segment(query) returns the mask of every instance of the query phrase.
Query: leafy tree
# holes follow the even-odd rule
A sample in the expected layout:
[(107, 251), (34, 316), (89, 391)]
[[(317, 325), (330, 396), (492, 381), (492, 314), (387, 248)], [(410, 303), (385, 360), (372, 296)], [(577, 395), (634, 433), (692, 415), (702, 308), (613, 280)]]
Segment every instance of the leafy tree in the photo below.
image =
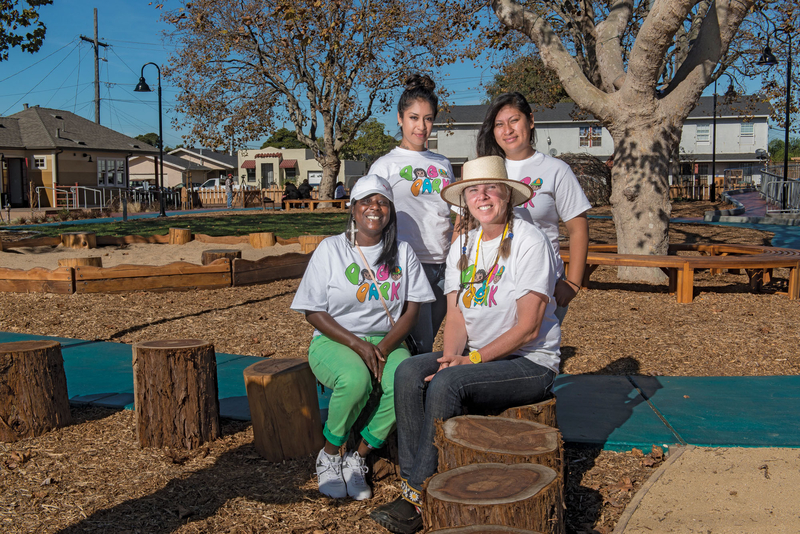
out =
[(323, 169), (320, 198), (332, 198), (343, 148), (355, 138), (361, 125), (372, 115), (389, 109), (393, 103), (392, 92), (410, 72), (424, 69), (429, 72), (450, 59), (443, 49), (451, 43), (450, 26), (436, 23), (441, 16), (435, 0), (362, 2), (354, 0), (243, 0), (233, 3), (226, 0), (184, 0), (181, 7), (164, 14), (167, 21), (175, 27), (172, 36), (177, 47), (165, 74), (181, 89), (176, 107), (187, 119), (182, 125), (191, 125), (190, 140), (200, 140), (204, 146), (219, 146), (231, 130), (240, 143), (260, 139), (278, 123), (291, 122), (298, 140), (318, 153), (316, 157)]
[[(47, 27), (39, 19), (38, 8), (52, 4), (52, 0), (25, 0), (21, 2), (17, 0), (5, 0), (0, 5), (0, 62), (8, 59), (8, 49), (18, 46), (24, 52), (34, 53), (38, 51), (43, 43)], [(30, 6), (20, 10), (20, 3)]]
[[(785, 144), (783, 139), (773, 139), (769, 144), (769, 149), (770, 159), (773, 164), (783, 164), (785, 151), (784, 148)], [(800, 138), (796, 137), (791, 137), (789, 144), (789, 158), (800, 157)]]
[(372, 118), (362, 124), (359, 130), (359, 135), (343, 149), (342, 154), (343, 159), (347, 159), (365, 162), (368, 169), (373, 162), (390, 151), (398, 145), (398, 141), (392, 136), (384, 132), (385, 125), (374, 118)]
[[(158, 134), (152, 132), (145, 134), (138, 135), (134, 138), (152, 146), (158, 146)], [(166, 152), (166, 147), (165, 150)]]
[[(581, 109), (595, 116), (607, 129), (615, 141), (611, 199), (620, 253), (645, 254), (667, 254), (670, 211), (668, 177), (671, 159), (676, 160), (682, 126), (704, 90), (726, 70), (747, 75), (755, 74), (753, 52), (760, 52), (760, 35), (764, 35), (762, 11), (779, 16), (777, 0), (679, 0), (579, 0), (575, 1), (547, 0), (517, 2), (513, 0), (491, 0), (490, 4), (501, 25), (488, 39), (506, 47), (509, 40), (528, 37), (546, 66), (555, 71), (566, 92)], [(655, 269), (621, 268), (619, 274), (623, 279), (662, 280), (664, 275)], [(797, 32), (797, 25), (785, 24), (792, 31)]]
[(540, 57), (533, 55), (516, 57), (500, 66), (501, 72), (495, 75), (493, 80), (486, 88), (488, 100), (492, 100), (497, 96), (506, 92), (519, 91), (526, 97), (529, 102), (541, 105), (550, 106), (560, 102), (570, 101), (569, 97), (554, 72), (546, 67)]
[(298, 140), (296, 134), (284, 127), (281, 127), (272, 134), (261, 146), (262, 149), (267, 147), (284, 148), (290, 149), (291, 148), (304, 148), (307, 146)]

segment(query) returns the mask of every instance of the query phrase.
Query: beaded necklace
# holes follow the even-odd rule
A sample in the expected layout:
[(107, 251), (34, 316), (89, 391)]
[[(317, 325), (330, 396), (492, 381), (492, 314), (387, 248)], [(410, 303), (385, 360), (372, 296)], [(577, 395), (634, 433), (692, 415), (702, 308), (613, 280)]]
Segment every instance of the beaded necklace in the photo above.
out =
[[(482, 288), (483, 290), (480, 297), (478, 297), (478, 291), (475, 292), (474, 300), (476, 304), (481, 304), (487, 297), (487, 293), (486, 288), (491, 276), (495, 269), (499, 260), (503, 240), (506, 238), (508, 231), (508, 223), (506, 223), (497, 250), (494, 261), (490, 269), (485, 270), (485, 276), (482, 282)], [(478, 270), (478, 261), (482, 239), (483, 229), (482, 229), (478, 236), (474, 266), (470, 281), (470, 285), (474, 284), (475, 275)]]

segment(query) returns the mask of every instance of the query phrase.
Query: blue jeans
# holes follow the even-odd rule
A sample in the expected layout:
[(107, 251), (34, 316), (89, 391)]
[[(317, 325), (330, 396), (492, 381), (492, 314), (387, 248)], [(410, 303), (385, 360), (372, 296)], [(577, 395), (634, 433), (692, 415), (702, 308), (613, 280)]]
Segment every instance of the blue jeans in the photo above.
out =
[[(434, 445), (435, 423), (437, 419), (445, 420), (463, 414), (465, 406), (475, 410), (489, 411), (497, 413), (511, 407), (535, 403), (544, 399), (552, 387), (556, 373), (523, 357), (517, 357), (478, 364), (462, 365), (444, 369), (436, 374), (439, 365), (436, 360), (443, 353), (437, 352), (406, 359), (398, 367), (395, 373), (394, 398), (398, 437), (401, 476), (412, 491), (421, 492), (424, 481), (436, 472), (438, 465), (438, 452)], [(431, 382), (425, 382), (424, 377), (436, 373)]]
[(410, 333), (416, 342), (420, 354), (430, 353), (433, 349), (433, 342), (438, 332), (447, 310), (446, 296), (444, 294), (444, 281), (446, 264), (421, 264), (436, 298), (435, 302), (421, 304), (417, 324)]
[(229, 210), (232, 206), (233, 196), (233, 192), (231, 191), (227, 191), (227, 207)]

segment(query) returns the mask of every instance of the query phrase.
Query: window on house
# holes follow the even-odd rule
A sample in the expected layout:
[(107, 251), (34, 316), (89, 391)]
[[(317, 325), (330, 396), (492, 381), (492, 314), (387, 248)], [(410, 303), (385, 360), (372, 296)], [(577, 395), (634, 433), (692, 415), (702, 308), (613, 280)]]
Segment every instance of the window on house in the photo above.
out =
[(711, 126), (709, 123), (697, 124), (696, 137), (696, 142), (699, 144), (709, 144), (711, 139)]
[(120, 158), (97, 158), (98, 179), (98, 185), (112, 187), (125, 187), (126, 180), (125, 171), (125, 160)]
[(39, 169), (46, 169), (46, 157), (42, 156), (34, 156), (33, 161), (34, 159), (34, 168)]
[(750, 122), (745, 122), (740, 124), (740, 142), (747, 144), (753, 144), (755, 135), (754, 130), (754, 124)]
[(602, 128), (598, 126), (579, 127), (579, 143), (580, 147), (598, 147), (602, 146)]
[(427, 142), (427, 148), (430, 150), (434, 150), (438, 149), (438, 139), (434, 138), (430, 138)]

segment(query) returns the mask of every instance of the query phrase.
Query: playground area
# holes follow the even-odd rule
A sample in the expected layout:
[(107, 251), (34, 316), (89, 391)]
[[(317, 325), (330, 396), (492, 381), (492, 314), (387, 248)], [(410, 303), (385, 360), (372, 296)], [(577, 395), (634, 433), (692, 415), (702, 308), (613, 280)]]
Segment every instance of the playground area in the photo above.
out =
[[(253, 447), (250, 423), (224, 420), (223, 438), (189, 452), (137, 448), (132, 412), (85, 406), (73, 408), (74, 424), (39, 437), (0, 446), (0, 522), (5, 532), (98, 532), (102, 531), (179, 532), (379, 533), (385, 531), (368, 518), (369, 510), (398, 496), (398, 486), (387, 479), (376, 483), (374, 500), (359, 502), (330, 500), (317, 493), (312, 458), (272, 464), (262, 460)], [(679, 304), (666, 288), (619, 281), (613, 268), (600, 266), (593, 274), (591, 289), (581, 291), (571, 305), (563, 330), (561, 373), (571, 375), (633, 375), (645, 377), (761, 377), (799, 374), (797, 302), (777, 293), (789, 274), (778, 268), (759, 294), (751, 293), (746, 274), (696, 272), (696, 294), (691, 304)], [(261, 285), (186, 292), (58, 295), (43, 293), (0, 293), (0, 331), (130, 343), (155, 339), (199, 337), (213, 343), (218, 353), (277, 358), (305, 358), (313, 330), (298, 313), (287, 312), (299, 279), (290, 279)], [(660, 451), (613, 451), (567, 443), (565, 450), (567, 467), (566, 531), (611, 534), (634, 496), (665, 461)], [(769, 245), (772, 234), (758, 229), (674, 222), (671, 226), (672, 242)], [(614, 224), (609, 218), (590, 220), (591, 243), (606, 244), (614, 241)], [(695, 203), (677, 210), (680, 217), (701, 217), (708, 204)], [(726, 486), (724, 491), (745, 494), (745, 480), (740, 487)], [(701, 487), (705, 473), (699, 470), (694, 485)]]

